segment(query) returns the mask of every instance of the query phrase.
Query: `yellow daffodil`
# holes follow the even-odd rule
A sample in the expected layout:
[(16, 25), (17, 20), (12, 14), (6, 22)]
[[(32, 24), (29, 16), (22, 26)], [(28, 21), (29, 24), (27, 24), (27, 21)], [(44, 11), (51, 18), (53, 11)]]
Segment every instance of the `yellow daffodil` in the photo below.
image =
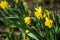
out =
[(0, 6), (0, 8), (5, 9), (9, 7), (9, 5), (7, 1), (1, 1)]
[(0, 9), (1, 7), (1, 2), (0, 4)]
[(42, 11), (41, 7), (35, 8), (36, 12), (35, 10), (35, 15), (38, 19), (42, 18)]
[(23, 2), (23, 6), (27, 6), (29, 4), (27, 2)]
[(19, 0), (15, 0), (16, 2), (17, 4)]
[(52, 27), (53, 21), (50, 19), (46, 17), (45, 21), (46, 19), (45, 23), (45, 27), (46, 26), (50, 28)]
[(35, 9), (35, 10), (41, 13), (42, 13), (42, 8), (40, 7), (36, 8)]
[(31, 18), (29, 17), (27, 17), (24, 19), (26, 24), (30, 24), (31, 22)]
[(39, 12), (35, 12), (35, 15), (38, 19), (42, 18), (42, 14)]
[(32, 14), (31, 10), (28, 10), (29, 14), (30, 17)]
[(31, 31), (27, 30), (24, 32), (28, 33)]
[(45, 12), (43, 15), (43, 18), (47, 17), (47, 14)]
[(32, 13), (31, 10), (28, 10), (29, 13)]
[(48, 10), (45, 10), (45, 12), (47, 13), (48, 17), (52, 12)]

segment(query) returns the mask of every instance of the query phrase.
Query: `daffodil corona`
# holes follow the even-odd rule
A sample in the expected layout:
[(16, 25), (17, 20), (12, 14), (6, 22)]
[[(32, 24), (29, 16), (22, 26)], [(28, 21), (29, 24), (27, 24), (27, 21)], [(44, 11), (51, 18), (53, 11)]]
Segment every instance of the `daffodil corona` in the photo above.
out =
[(35, 15), (38, 19), (42, 18), (42, 14), (39, 12), (35, 12)]
[(7, 1), (1, 1), (0, 6), (1, 9), (5, 9), (9, 7), (9, 5)]
[(48, 26), (50, 29), (52, 26), (53, 22), (50, 18), (49, 20), (46, 16), (45, 26)]
[(24, 19), (26, 24), (30, 24), (31, 22), (31, 18), (29, 17), (27, 17)]

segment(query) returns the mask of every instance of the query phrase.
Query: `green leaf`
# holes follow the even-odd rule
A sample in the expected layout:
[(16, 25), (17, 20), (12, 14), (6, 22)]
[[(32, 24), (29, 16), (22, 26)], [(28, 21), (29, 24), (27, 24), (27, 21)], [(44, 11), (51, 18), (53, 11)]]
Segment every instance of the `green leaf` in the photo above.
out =
[(0, 21), (3, 21), (3, 18), (0, 18)]
[(5, 40), (9, 40), (8, 36)]
[(17, 17), (5, 17), (8, 19), (19, 18)]
[(56, 33), (58, 33), (58, 27), (56, 25), (55, 32)]
[(9, 17), (9, 14), (7, 10), (3, 10), (5, 15), (8, 15)]
[(22, 40), (22, 33), (18, 36), (18, 40)]
[(25, 9), (26, 13), (28, 10), (28, 6), (26, 6)]
[(10, 25), (10, 27), (15, 28), (17, 26), (13, 25)]
[(32, 37), (33, 39), (40, 40), (35, 36), (37, 35), (32, 34), (34, 33), (29, 33), (28, 36)]
[(1, 10), (0, 11), (3, 17), (6, 17), (5, 13)]
[(59, 34), (60, 32), (60, 27), (59, 29)]

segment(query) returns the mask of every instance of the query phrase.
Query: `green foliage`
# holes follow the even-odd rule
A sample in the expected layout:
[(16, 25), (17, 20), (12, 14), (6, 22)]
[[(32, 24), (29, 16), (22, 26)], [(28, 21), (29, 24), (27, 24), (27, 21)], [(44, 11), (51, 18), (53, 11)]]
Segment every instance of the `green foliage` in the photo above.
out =
[[(45, 18), (44, 20), (40, 19), (38, 19), (33, 15), (32, 15), (31, 19), (32, 21), (30, 25), (26, 25), (24, 19), (25, 17), (29, 16), (29, 14), (28, 10), (29, 10), (28, 6), (24, 7), (23, 2), (24, 1), (19, 1), (19, 3), (16, 3), (14, 0), (13, 3), (10, 3), (10, 7), (7, 9), (0, 9), (0, 14), (3, 16), (0, 17), (0, 21), (3, 21), (6, 27), (10, 28), (14, 28), (12, 29), (17, 28), (22, 32), (17, 36), (14, 32), (15, 31), (12, 31), (8, 34), (7, 35), (5, 40), (59, 40), (60, 30), (60, 14), (54, 13), (54, 12), (50, 15), (52, 20), (53, 20), (53, 24), (52, 28), (49, 28), (44, 25), (44, 22)], [(28, 29), (30, 31), (27, 35), (25, 31)], [(33, 13), (35, 12), (33, 9)], [(44, 10), (43, 9), (43, 11), (44, 11)]]

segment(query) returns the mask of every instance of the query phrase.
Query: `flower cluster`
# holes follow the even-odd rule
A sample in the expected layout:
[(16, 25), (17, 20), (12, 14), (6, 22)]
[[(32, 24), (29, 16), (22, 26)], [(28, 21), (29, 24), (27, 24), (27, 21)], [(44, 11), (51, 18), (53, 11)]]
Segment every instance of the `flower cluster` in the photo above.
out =
[(45, 18), (46, 19), (45, 24), (46, 27), (47, 25), (50, 29), (52, 26), (53, 21), (50, 19), (50, 17), (51, 11), (47, 10), (43, 10), (46, 12), (43, 12), (41, 7), (35, 8), (36, 12), (35, 10), (35, 15), (38, 19), (43, 18)]
[[(44, 14), (41, 7), (35, 8), (35, 11), (36, 9), (35, 14), (36, 18), (40, 19), (41, 17), (43, 19), (44, 17), (45, 20), (44, 24), (46, 24), (44, 25), (50, 28), (52, 27), (53, 22), (54, 21), (50, 19), (50, 17), (51, 11), (45, 10), (43, 11), (45, 11)], [(29, 17), (27, 17), (24, 19), (26, 24), (30, 24), (31, 22), (31, 18)]]

